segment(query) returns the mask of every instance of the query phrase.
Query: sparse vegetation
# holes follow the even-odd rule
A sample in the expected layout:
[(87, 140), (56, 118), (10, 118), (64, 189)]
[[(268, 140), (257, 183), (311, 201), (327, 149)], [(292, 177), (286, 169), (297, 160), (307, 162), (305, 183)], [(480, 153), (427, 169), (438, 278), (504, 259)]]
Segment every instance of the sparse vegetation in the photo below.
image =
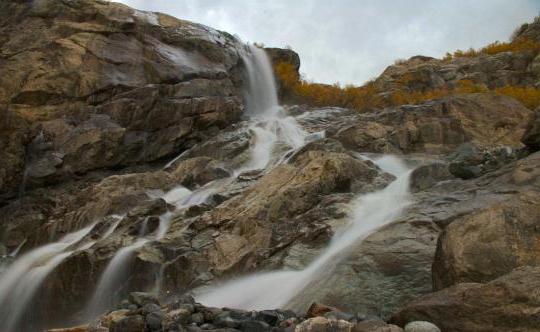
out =
[[(381, 94), (376, 88), (374, 82), (369, 82), (361, 87), (349, 85), (342, 87), (337, 83), (332, 85), (315, 83), (303, 79), (295, 70), (291, 63), (282, 62), (275, 66), (276, 73), (284, 89), (304, 102), (316, 106), (334, 106), (355, 109), (361, 111), (377, 108), (407, 104), (417, 104), (433, 99), (455, 94), (466, 93), (478, 93), (491, 92), (512, 97), (518, 100), (530, 109), (534, 109), (540, 105), (540, 89), (532, 87), (526, 87), (508, 86), (490, 90), (486, 86), (477, 84), (470, 80), (460, 80), (454, 88), (445, 88), (417, 91), (405, 89), (399, 89), (387, 94)], [(415, 79), (409, 74), (399, 78), (397, 82), (405, 86)]]
[(494, 89), (497, 94), (505, 95), (514, 98), (530, 109), (535, 109), (540, 106), (540, 89), (532, 87), (505, 86), (500, 88)]
[(454, 58), (465, 57), (475, 57), (484, 54), (491, 55), (503, 52), (518, 52), (531, 51), (537, 54), (540, 52), (540, 43), (536, 41), (528, 39), (522, 38), (518, 38), (510, 42), (501, 42), (497, 41), (486, 46), (478, 50), (471, 48), (465, 51), (461, 50), (456, 50), (453, 54), (447, 53), (443, 60), (450, 60)]

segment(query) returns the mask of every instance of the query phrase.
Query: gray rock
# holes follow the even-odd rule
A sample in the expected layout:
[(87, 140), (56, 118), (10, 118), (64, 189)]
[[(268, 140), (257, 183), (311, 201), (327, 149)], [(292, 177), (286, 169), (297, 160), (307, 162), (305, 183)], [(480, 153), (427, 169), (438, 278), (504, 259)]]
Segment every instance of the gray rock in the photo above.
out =
[(440, 162), (433, 162), (426, 165), (419, 166), (412, 172), (410, 182), (410, 186), (412, 191), (420, 191), (431, 187), (437, 183), (441, 181), (453, 178), (452, 174), (450, 172), (446, 163)]
[(198, 325), (200, 325), (204, 323), (204, 315), (201, 313), (195, 313), (191, 315), (191, 319), (190, 319), (192, 323), (194, 323)]
[(145, 323), (143, 317), (139, 315), (135, 315), (131, 316), (127, 316), (123, 318), (118, 321), (111, 322), (110, 328), (110, 332), (140, 332), (144, 331)]
[(148, 303), (159, 304), (159, 302), (156, 295), (150, 293), (140, 292), (131, 292), (129, 295), (129, 302), (130, 302), (140, 307), (142, 307)]
[(425, 321), (415, 321), (407, 324), (404, 329), (404, 332), (441, 332), (441, 331), (437, 326), (432, 323)]
[(260, 321), (251, 320), (241, 321), (239, 328), (242, 332), (261, 332), (270, 331), (271, 329), (270, 325), (264, 322)]
[(145, 314), (147, 314), (155, 312), (160, 312), (161, 310), (160, 306), (154, 303), (146, 303), (142, 308), (142, 312)]
[(146, 315), (145, 320), (146, 318), (146, 327), (151, 331), (161, 331), (162, 329), (162, 323), (165, 317), (163, 313), (159, 311), (155, 311), (157, 312), (152, 312)]

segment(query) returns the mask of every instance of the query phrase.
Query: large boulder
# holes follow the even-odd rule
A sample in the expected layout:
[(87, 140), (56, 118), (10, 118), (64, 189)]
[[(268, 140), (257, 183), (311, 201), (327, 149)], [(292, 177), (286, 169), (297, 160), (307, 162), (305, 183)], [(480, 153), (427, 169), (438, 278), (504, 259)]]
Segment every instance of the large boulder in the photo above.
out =
[(437, 251), (433, 266), (433, 283), (435, 289), (441, 289), (458, 283), (475, 282), (487, 282), (505, 274), (517, 267), (527, 265), (536, 266), (540, 265), (540, 255), (538, 244), (540, 237), (538, 230), (538, 222), (540, 218), (540, 194), (535, 190), (516, 195), (510, 199), (490, 205), (458, 218), (449, 225), (441, 235), (438, 241)]
[(435, 251), (435, 245), (439, 230), (437, 226), (431, 222), (411, 222), (401, 221), (382, 228), (354, 247), (334, 269), (322, 273), (318, 280), (307, 287), (288, 305), (300, 311), (305, 309), (309, 301), (317, 301), (337, 307), (344, 311), (361, 313), (365, 315), (386, 318), (402, 306), (419, 296), (431, 292), (431, 265)]
[(163, 14), (138, 11), (117, 3), (85, 0), (69, 1), (42, 0), (29, 2), (4, 1), (0, 3), (1, 65), (3, 74), (0, 78), (1, 144), (0, 161), (0, 199), (15, 195), (21, 186), (34, 187), (55, 183), (96, 169), (113, 168), (156, 160), (179, 152), (208, 136), (216, 128), (223, 128), (238, 120), (242, 111), (240, 87), (240, 43), (232, 36), (201, 25), (177, 19)]
[(403, 326), (412, 321), (428, 321), (437, 325), (444, 332), (499, 332), (537, 331), (539, 326), (538, 309), (540, 305), (540, 298), (538, 291), (540, 284), (540, 267), (522, 267), (485, 284), (477, 283), (461, 283), (422, 297), (410, 303), (392, 317), (393, 323)]

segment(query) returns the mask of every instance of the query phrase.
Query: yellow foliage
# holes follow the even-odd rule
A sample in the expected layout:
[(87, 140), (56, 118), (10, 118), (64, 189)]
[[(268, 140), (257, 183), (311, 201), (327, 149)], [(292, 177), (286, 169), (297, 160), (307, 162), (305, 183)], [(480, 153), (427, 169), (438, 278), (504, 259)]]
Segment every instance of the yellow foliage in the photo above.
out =
[(444, 60), (450, 60), (457, 57), (475, 57), (481, 54), (485, 54), (492, 55), (503, 52), (518, 52), (531, 51), (536, 54), (540, 52), (540, 43), (534, 40), (522, 38), (520, 38), (510, 42), (501, 42), (497, 41), (486, 46), (478, 50), (471, 48), (467, 51), (457, 50), (453, 54), (447, 53), (443, 59)]
[[(316, 106), (334, 106), (355, 109), (361, 111), (378, 108), (408, 104), (418, 104), (429, 100), (460, 93), (482, 93), (491, 91), (484, 86), (476, 84), (470, 80), (462, 80), (458, 82), (456, 87), (425, 90), (421, 91), (395, 90), (384, 99), (371, 81), (361, 87), (349, 85), (342, 88), (338, 83), (333, 85), (319, 84), (307, 81), (301, 78), (290, 63), (283, 62), (275, 65), (275, 72), (285, 90), (309, 104)], [(499, 94), (509, 96), (518, 100), (530, 109), (534, 109), (540, 105), (540, 88), (507, 86), (493, 90)], [(412, 77), (404, 77), (404, 81), (412, 80)]]
[(528, 108), (533, 110), (540, 106), (540, 89), (532, 87), (505, 86), (500, 88), (495, 89), (495, 92), (499, 94), (508, 96), (513, 98), (519, 101)]
[(303, 79), (299, 76), (290, 63), (283, 62), (275, 65), (275, 71), (283, 88), (304, 101), (312, 105), (319, 106), (337, 106), (362, 110), (382, 106), (382, 100), (377, 94), (375, 87), (371, 84), (367, 84), (361, 87), (351, 86), (350, 85), (343, 88), (337, 83), (333, 85), (321, 84), (310, 82)]

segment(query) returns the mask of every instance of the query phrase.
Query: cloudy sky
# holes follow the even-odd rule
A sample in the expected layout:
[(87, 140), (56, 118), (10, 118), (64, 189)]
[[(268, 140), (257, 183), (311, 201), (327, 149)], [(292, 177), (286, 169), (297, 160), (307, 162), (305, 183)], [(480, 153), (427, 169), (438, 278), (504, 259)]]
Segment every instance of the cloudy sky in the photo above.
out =
[(301, 72), (310, 80), (329, 83), (334, 82), (360, 84), (378, 75), (398, 58), (406, 58), (418, 54), (441, 57), (448, 51), (473, 47), (477, 48), (496, 40), (506, 41), (519, 24), (532, 20), (540, 11), (540, 0), (331, 0), (126, 0), (122, 2), (138, 9), (164, 12), (177, 17), (202, 23), (237, 35), (244, 41), (261, 42), (268, 46), (283, 47), (288, 45), (299, 53), (302, 61)]

